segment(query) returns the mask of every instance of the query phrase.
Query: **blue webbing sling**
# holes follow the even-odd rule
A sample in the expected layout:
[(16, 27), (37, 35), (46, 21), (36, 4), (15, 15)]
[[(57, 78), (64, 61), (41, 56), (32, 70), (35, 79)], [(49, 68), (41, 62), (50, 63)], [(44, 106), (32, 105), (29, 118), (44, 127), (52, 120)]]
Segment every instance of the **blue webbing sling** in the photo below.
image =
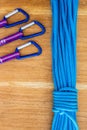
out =
[(78, 0), (51, 0), (52, 12), (53, 27), (52, 30), (52, 59), (53, 77), (54, 82), (53, 101), (53, 108), (54, 116), (52, 124), (52, 130), (79, 130), (78, 123), (77, 125), (76, 113), (78, 110), (78, 92), (76, 88), (76, 36), (77, 20), (78, 2)]

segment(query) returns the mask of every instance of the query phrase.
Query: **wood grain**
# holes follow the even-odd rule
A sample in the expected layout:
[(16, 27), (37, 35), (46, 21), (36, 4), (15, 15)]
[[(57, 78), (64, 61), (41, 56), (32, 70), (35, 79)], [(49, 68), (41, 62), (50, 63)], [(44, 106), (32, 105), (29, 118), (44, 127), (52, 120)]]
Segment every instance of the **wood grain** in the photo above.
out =
[[(27, 11), (30, 15), (30, 21), (34, 20), (34, 19), (39, 21), (43, 23), (46, 28), (46, 34), (40, 37), (32, 39), (34, 40), (40, 44), (40, 45), (43, 49), (43, 53), (41, 56), (30, 59), (28, 59), (20, 61), (14, 60), (5, 64), (1, 65), (0, 66), (0, 130), (50, 130), (51, 128), (52, 116), (53, 116), (52, 111), (52, 95), (53, 85), (52, 81), (51, 48), (50, 44), (51, 32), (51, 25), (52, 27), (51, 18), (51, 13), (50, 0), (30, 0), (32, 1), (26, 0), (18, 0), (20, 1), (12, 0), (0, 0), (0, 19), (2, 19), (4, 15), (16, 8), (18, 7), (22, 8)], [(78, 26), (77, 59), (77, 70), (78, 68), (77, 75), (77, 87), (79, 90), (79, 111), (77, 114), (78, 118), (78, 122), (81, 130), (86, 130), (87, 128), (87, 100), (86, 96), (87, 92), (87, 0), (80, 0), (78, 16)], [(7, 45), (0, 48), (0, 56), (8, 53), (13, 52), (16, 46), (24, 43), (29, 40), (23, 41), (19, 40)], [(13, 28), (7, 29), (4, 28), (0, 29), (0, 39), (9, 34), (11, 34), (19, 30), (20, 25)], [(32, 32), (35, 30), (39, 30), (37, 28), (33, 28), (29, 30)], [(35, 50), (35, 49), (30, 47), (30, 52)], [(13, 19), (9, 19), (11, 23), (12, 22), (14, 21), (14, 17)], [(15, 20), (19, 19), (15, 15)], [(22, 52), (23, 53), (28, 52), (27, 50)], [(25, 34), (29, 33), (28, 29)], [(23, 17), (21, 16), (20, 16), (21, 19)]]

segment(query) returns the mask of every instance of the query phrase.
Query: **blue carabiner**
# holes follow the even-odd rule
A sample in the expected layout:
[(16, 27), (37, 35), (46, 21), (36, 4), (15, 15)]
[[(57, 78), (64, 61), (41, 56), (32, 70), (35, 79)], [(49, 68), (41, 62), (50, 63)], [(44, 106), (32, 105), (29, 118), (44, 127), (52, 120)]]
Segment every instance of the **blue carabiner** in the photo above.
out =
[(13, 15), (19, 12), (20, 12), (25, 15), (26, 18), (23, 20), (10, 24), (7, 23), (5, 26), (7, 28), (9, 28), (17, 25), (22, 24), (28, 21), (30, 17), (28, 13), (26, 13), (23, 9), (19, 8), (16, 9), (12, 12), (8, 14), (5, 16), (4, 15), (4, 20), (8, 20), (6, 19)]
[(20, 50), (28, 46), (33, 44), (38, 50), (38, 52), (33, 53), (26, 55), (21, 56), (21, 55), (16, 57), (16, 59), (21, 60), (27, 58), (29, 58), (37, 56), (41, 54), (42, 52), (42, 48), (34, 41), (29, 41), (29, 42), (16, 48), (15, 52), (18, 52), (19, 54), (19, 50)]
[(25, 36), (22, 36), (21, 39), (23, 40), (31, 38), (38, 36), (43, 35), (46, 31), (45, 27), (39, 22), (34, 20), (35, 21), (33, 21), (30, 23), (20, 28), (19, 32), (23, 32), (23, 30), (25, 30), (27, 28), (32, 26), (36, 24), (37, 25), (41, 28), (41, 31), (37, 33)]

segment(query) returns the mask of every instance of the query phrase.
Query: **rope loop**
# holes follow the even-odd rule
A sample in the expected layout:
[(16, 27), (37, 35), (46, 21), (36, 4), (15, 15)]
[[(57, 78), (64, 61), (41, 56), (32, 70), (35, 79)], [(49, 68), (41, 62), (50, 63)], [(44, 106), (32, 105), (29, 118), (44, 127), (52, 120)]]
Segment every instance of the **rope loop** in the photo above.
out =
[(71, 112), (77, 112), (78, 108), (78, 101), (77, 103), (78, 91), (76, 89), (67, 87), (65, 88), (63, 88), (58, 91), (54, 91), (53, 94), (53, 112), (55, 113), (59, 113), (60, 117), (61, 116), (65, 115), (69, 120), (71, 120), (74, 125), (76, 129), (76, 130), (80, 129), (78, 127), (78, 125), (72, 115)]
[(77, 90), (73, 88), (67, 87), (65, 88), (63, 88), (58, 91), (53, 91), (53, 112), (61, 112), (59, 113), (63, 112), (63, 113), (68, 111), (68, 112), (72, 111), (73, 112), (77, 112), (78, 110), (78, 104), (77, 100), (78, 96), (77, 97), (78, 93)]

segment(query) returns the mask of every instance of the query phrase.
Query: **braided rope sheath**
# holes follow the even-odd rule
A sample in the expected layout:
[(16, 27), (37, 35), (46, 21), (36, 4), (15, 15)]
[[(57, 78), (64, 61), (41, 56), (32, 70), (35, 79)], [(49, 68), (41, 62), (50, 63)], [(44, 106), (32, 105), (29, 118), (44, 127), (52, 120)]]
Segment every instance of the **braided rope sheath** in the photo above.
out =
[(79, 130), (79, 129), (76, 118), (76, 113), (78, 110), (78, 104), (77, 99), (78, 101), (78, 93), (76, 89), (76, 32), (77, 18), (78, 4), (78, 0), (51, 0), (52, 12), (53, 23), (52, 36), (52, 56), (53, 66), (52, 64), (53, 70), (54, 89), (53, 96), (53, 108), (54, 116), (52, 126), (52, 130)]

